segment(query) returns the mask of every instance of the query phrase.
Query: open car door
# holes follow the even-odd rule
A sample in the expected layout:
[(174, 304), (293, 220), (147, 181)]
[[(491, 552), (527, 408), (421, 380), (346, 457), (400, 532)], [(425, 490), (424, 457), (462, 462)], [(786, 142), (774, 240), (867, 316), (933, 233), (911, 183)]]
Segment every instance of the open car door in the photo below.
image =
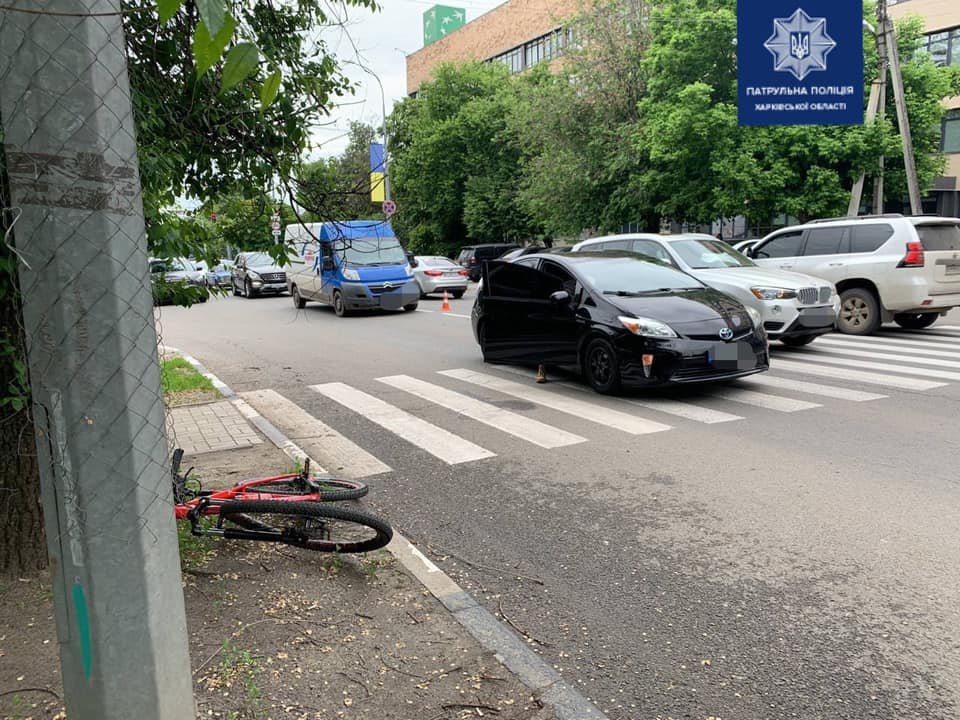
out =
[(488, 361), (515, 364), (537, 364), (543, 362), (559, 364), (572, 364), (576, 363), (577, 331), (578, 324), (571, 299), (559, 302), (550, 296), (564, 291), (563, 282), (558, 278), (534, 268), (515, 263), (491, 261), (484, 264), (482, 270), (483, 284), (478, 300), (481, 312), (481, 328), (480, 335), (484, 356)]

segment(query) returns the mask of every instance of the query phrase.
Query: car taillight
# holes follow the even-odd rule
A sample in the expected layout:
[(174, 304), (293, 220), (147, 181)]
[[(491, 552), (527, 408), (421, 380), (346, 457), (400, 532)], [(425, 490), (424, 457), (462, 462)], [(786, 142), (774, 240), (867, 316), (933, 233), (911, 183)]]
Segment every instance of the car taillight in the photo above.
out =
[(924, 249), (921, 242), (907, 242), (907, 252), (897, 267), (923, 267), (925, 263), (924, 253)]
[(442, 271), (436, 270), (427, 270), (423, 272), (425, 275), (433, 277), (438, 277), (443, 275)]
[(460, 276), (468, 276), (469, 274), (468, 270), (462, 269), (458, 271)]

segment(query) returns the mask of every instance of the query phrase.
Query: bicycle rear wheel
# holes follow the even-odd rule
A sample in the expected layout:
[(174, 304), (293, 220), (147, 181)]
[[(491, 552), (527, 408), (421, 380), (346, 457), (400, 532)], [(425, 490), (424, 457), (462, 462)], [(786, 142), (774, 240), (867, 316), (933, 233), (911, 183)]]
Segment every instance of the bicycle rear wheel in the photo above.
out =
[(224, 538), (276, 542), (321, 552), (355, 553), (372, 551), (388, 544), (392, 537), (392, 529), (386, 521), (371, 514), (338, 506), (311, 502), (295, 502), (279, 500), (242, 500), (226, 502), (220, 505), (218, 529)]
[(247, 496), (256, 494), (273, 495), (306, 496), (316, 494), (316, 498), (308, 499), (330, 502), (357, 499), (364, 497), (369, 491), (369, 487), (363, 483), (348, 480), (312, 477), (307, 480), (298, 475), (287, 477), (280, 477), (262, 481), (256, 481), (242, 484), (242, 494)]

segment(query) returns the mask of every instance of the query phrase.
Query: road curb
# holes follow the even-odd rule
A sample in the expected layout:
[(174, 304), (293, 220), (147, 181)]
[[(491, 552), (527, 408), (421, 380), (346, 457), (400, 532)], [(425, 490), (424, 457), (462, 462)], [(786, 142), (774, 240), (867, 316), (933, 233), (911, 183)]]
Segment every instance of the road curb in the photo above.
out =
[[(511, 671), (546, 704), (550, 706), (559, 720), (609, 720), (600, 710), (565, 680), (545, 661), (530, 649), (525, 642), (474, 599), (405, 537), (396, 530), (386, 550), (425, 587), (478, 642), (493, 653), (499, 661)], [(199, 372), (261, 432), (275, 445), (298, 463), (309, 459), (307, 454), (281, 431), (246, 402), (194, 357), (170, 346), (161, 346), (162, 350), (179, 354)], [(320, 466), (311, 459), (311, 465)]]

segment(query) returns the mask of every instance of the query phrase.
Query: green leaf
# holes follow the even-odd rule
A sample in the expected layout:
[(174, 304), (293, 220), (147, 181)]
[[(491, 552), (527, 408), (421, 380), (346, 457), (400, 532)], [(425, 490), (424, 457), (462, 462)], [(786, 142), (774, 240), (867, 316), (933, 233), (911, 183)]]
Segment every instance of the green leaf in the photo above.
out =
[(265, 80), (261, 88), (260, 93), (261, 105), (262, 109), (268, 108), (275, 100), (279, 91), (282, 76), (280, 71), (276, 70)]
[(220, 59), (236, 28), (236, 21), (228, 14), (217, 36), (211, 37), (203, 20), (198, 25), (194, 36), (193, 51), (196, 64), (196, 71), (198, 76), (202, 76)]
[(163, 24), (167, 23), (178, 11), (182, 5), (183, 0), (157, 0), (157, 4), (160, 23)]
[(205, 24), (209, 32), (214, 36), (218, 35), (223, 24), (227, 14), (224, 0), (196, 0), (196, 5), (202, 20)]
[(223, 70), (221, 82), (221, 93), (237, 85), (256, 71), (259, 61), (259, 51), (254, 44), (246, 42), (235, 46), (228, 52)]

